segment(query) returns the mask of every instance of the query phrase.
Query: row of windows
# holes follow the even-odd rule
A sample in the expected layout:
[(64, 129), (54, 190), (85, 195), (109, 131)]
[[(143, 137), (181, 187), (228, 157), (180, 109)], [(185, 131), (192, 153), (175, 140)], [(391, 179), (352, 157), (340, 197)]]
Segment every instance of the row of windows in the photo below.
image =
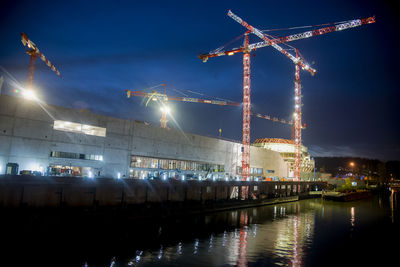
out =
[(56, 130), (71, 132), (80, 133), (97, 136), (104, 137), (106, 136), (106, 128), (83, 124), (66, 121), (59, 120), (55, 120), (54, 122), (53, 129)]
[(51, 151), (50, 156), (50, 157), (61, 158), (77, 159), (92, 160), (96, 160), (101, 161), (103, 160), (103, 156), (102, 155), (84, 154), (67, 152), (55, 151)]
[(146, 168), (161, 169), (176, 170), (174, 169), (182, 170), (201, 171), (220, 172), (224, 172), (224, 165), (204, 163), (198, 162), (181, 160), (163, 159), (147, 157), (133, 156), (131, 158), (131, 168)]
[[(250, 174), (253, 175), (262, 175), (263, 173), (263, 168), (255, 168), (251, 167), (250, 170)], [(237, 169), (237, 174), (242, 174), (242, 167), (238, 166)], [(264, 171), (268, 174), (275, 173), (275, 171), (273, 170), (266, 170)]]
[(285, 153), (280, 153), (283, 158), (294, 158), (295, 157), (295, 153), (291, 153), (287, 152)]

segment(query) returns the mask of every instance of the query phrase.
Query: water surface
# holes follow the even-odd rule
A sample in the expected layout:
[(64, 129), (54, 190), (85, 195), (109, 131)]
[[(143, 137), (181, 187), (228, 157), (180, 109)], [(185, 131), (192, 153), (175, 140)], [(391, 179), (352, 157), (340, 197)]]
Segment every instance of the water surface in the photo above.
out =
[(4, 219), (2, 230), (3, 242), (7, 247), (2, 258), (13, 266), (90, 266), (289, 266), (378, 266), (395, 264), (398, 242), (400, 236), (399, 219), (396, 195), (384, 195), (361, 201), (342, 203), (313, 199), (261, 207), (227, 211), (202, 215), (170, 219), (161, 221), (155, 220), (144, 221), (128, 219), (117, 214), (69, 216), (64, 214), (28, 215), (17, 214)]

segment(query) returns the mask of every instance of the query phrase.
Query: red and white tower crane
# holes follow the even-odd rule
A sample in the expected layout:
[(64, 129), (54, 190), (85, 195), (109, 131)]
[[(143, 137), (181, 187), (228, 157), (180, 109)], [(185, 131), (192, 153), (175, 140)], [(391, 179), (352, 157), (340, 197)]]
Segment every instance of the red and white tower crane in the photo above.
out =
[(60, 73), (56, 68), (40, 51), (35, 44), (29, 39), (25, 33), (21, 33), (21, 41), (23, 45), (28, 47), (28, 48), (26, 52), (29, 56), (30, 54), (30, 59), (28, 71), (27, 88), (32, 88), (33, 84), (33, 80), (35, 67), (35, 62), (38, 56), (48, 67), (50, 67), (61, 79), (61, 75)]
[[(206, 62), (208, 58), (226, 55), (233, 55), (239, 52), (243, 52), (243, 103), (247, 102), (249, 105), (243, 105), (243, 143), (242, 166), (242, 179), (246, 181), (249, 174), (250, 153), (250, 121), (249, 117), (250, 109), (250, 52), (259, 48), (267, 46), (271, 46), (288, 57), (296, 65), (295, 82), (295, 142), (296, 146), (295, 173), (295, 179), (300, 180), (301, 152), (301, 89), (299, 72), (300, 67), (313, 74), (316, 72), (298, 56), (298, 51), (296, 48), (296, 56), (291, 55), (290, 53), (279, 46), (278, 44), (311, 37), (325, 34), (330, 32), (339, 31), (375, 22), (375, 17), (371, 17), (363, 19), (358, 19), (336, 24), (332, 26), (326, 27), (278, 38), (269, 38), (259, 30), (250, 25), (234, 14), (229, 10), (228, 15), (247, 29), (248, 31), (245, 35), (245, 41), (243, 47), (225, 51), (218, 49), (207, 54), (200, 54), (199, 58)], [(263, 40), (263, 42), (249, 44), (248, 39), (248, 32), (253, 33)]]

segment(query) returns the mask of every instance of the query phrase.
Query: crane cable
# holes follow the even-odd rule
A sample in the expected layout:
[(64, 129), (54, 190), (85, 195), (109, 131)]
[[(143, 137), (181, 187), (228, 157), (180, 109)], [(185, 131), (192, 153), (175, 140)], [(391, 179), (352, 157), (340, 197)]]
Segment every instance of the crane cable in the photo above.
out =
[(246, 32), (236, 37), (227, 43), (220, 47), (219, 47), (216, 49), (209, 52), (211, 54), (215, 54), (219, 52), (226, 47), (231, 44), (237, 41), (243, 36), (244, 36)]
[[(201, 96), (210, 98), (220, 100), (222, 101), (235, 102), (227, 99), (216, 97), (211, 96), (201, 93), (190, 90), (184, 89), (180, 89), (182, 90), (190, 93), (199, 95)], [(189, 96), (185, 94), (176, 89), (171, 89), (186, 96), (187, 97)]]

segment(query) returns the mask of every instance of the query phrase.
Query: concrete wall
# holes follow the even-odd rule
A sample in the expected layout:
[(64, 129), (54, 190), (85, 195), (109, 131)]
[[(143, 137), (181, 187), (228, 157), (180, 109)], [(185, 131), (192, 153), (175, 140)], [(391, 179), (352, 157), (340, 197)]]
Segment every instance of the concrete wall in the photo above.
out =
[[(0, 95), (0, 174), (6, 173), (5, 167), (7, 163), (19, 163), (19, 170), (34, 170), (40, 167), (44, 169), (51, 164), (79, 166), (95, 168), (101, 171), (101, 176), (110, 177), (116, 177), (119, 172), (129, 178), (130, 155), (136, 155), (173, 159), (190, 160), (224, 165), (226, 174), (235, 178), (237, 168), (241, 163), (241, 144), (224, 140), (185, 133), (172, 129), (164, 129), (157, 126), (94, 114), (88, 111), (82, 111), (53, 106), (10, 96)], [(288, 173), (287, 167), (279, 153), (251, 146), (251, 167), (261, 168), (275, 171), (274, 176), (287, 177)], [(61, 120), (74, 122), (106, 128), (106, 137), (101, 137), (69, 132), (53, 130), (53, 120)], [(103, 155), (103, 161), (56, 158), (50, 157), (50, 151), (58, 151), (84, 154)]]
[[(250, 201), (254, 197), (259, 200), (301, 195), (306, 195), (315, 189), (322, 190), (326, 188), (326, 183), (322, 182), (245, 182), (177, 181), (153, 181), (130, 179), (123, 179), (119, 180), (106, 178), (85, 180), (80, 178), (58, 177), (42, 177), (22, 176), (0, 175), (0, 207), (77, 207), (81, 208), (90, 207), (122, 207), (133, 205), (151, 203), (192, 202), (201, 204), (219, 202), (226, 202), (249, 199)], [(230, 197), (235, 188), (240, 190), (238, 196), (234, 198)], [(248, 192), (243, 199), (241, 191)]]

